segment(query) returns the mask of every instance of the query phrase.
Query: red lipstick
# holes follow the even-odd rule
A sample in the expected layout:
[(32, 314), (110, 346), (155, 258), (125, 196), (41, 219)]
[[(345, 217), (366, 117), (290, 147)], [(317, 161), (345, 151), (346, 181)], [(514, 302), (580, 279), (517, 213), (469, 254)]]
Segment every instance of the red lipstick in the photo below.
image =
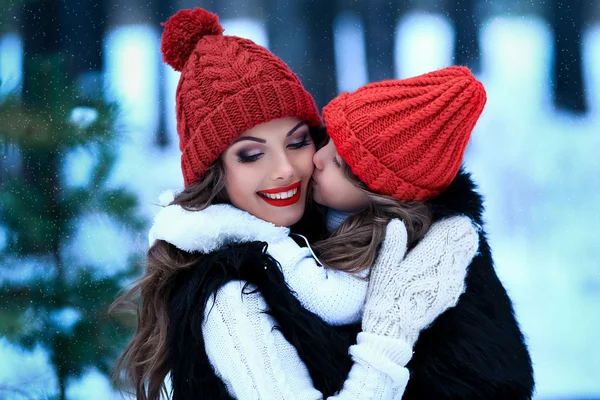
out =
[[(283, 207), (295, 204), (300, 200), (301, 196), (301, 183), (300, 181), (285, 187), (264, 190), (257, 192), (259, 197), (267, 203), (267, 204), (278, 207)], [(296, 191), (291, 197), (276, 199), (278, 198), (272, 198), (276, 195), (285, 195), (291, 191)]]

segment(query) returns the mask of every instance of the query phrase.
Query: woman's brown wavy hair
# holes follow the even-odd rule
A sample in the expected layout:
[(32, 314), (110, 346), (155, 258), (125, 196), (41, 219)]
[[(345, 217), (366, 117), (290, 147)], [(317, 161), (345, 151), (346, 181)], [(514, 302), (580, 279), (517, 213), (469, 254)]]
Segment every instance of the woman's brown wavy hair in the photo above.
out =
[[(145, 275), (137, 281), (133, 287), (117, 299), (113, 304), (110, 312), (122, 312), (135, 314), (137, 318), (137, 327), (133, 338), (117, 361), (112, 378), (123, 391), (132, 391), (138, 400), (156, 400), (161, 398), (161, 393), (167, 395), (164, 381), (171, 368), (167, 343), (167, 332), (169, 321), (167, 302), (171, 295), (177, 273), (189, 268), (194, 264), (198, 254), (185, 252), (162, 240), (158, 240), (147, 252)], [(225, 171), (221, 161), (217, 160), (207, 171), (203, 179), (189, 186), (176, 196), (172, 203), (191, 211), (204, 209), (212, 204), (228, 202), (225, 186)]]

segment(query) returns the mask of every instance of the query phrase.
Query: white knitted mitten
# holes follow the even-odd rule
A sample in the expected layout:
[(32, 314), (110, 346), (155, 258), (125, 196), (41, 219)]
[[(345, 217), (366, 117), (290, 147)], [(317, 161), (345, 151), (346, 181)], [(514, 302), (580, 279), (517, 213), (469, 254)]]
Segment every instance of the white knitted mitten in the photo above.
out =
[(478, 234), (470, 219), (463, 216), (454, 216), (434, 223), (421, 241), (401, 262), (398, 258), (398, 254), (404, 254), (406, 246), (406, 239), (403, 248), (397, 248), (397, 237), (401, 227), (406, 235), (404, 226), (399, 220), (392, 220), (388, 225), (385, 238), (376, 261), (372, 268), (362, 323), (363, 331), (385, 336), (403, 339), (412, 347), (418, 338), (419, 332), (428, 326), (442, 313), (456, 304), (460, 295), (464, 292), (466, 271), (478, 248)]

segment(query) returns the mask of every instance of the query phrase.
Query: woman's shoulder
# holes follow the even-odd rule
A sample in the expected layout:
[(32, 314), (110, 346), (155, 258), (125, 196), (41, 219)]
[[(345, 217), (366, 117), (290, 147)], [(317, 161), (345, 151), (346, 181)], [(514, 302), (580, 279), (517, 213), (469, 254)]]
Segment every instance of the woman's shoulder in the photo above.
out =
[(243, 280), (235, 280), (227, 283), (222, 286), (216, 291), (214, 296), (210, 296), (206, 309), (206, 319), (211, 318), (211, 310), (216, 307), (219, 310), (224, 311), (229, 315), (237, 314), (241, 313), (247, 316), (264, 314), (268, 309), (265, 299), (255, 285)]
[(258, 312), (259, 308), (265, 309), (265, 302), (256, 285), (249, 283), (259, 279), (262, 275), (265, 264), (265, 252), (266, 244), (261, 242), (251, 242), (241, 244), (229, 245), (208, 254), (195, 253), (195, 257), (186, 268), (181, 268), (174, 276), (171, 288), (173, 295), (169, 301), (173, 316), (181, 314), (181, 318), (188, 318), (184, 315), (192, 314), (201, 321), (210, 314), (211, 309), (217, 307), (223, 315), (243, 310), (245, 314)]
[(216, 292), (216, 298), (224, 300), (230, 302), (235, 302), (239, 304), (243, 303), (249, 296), (250, 298), (260, 296), (260, 292), (256, 290), (256, 285), (250, 283), (244, 280), (232, 280), (219, 288)]

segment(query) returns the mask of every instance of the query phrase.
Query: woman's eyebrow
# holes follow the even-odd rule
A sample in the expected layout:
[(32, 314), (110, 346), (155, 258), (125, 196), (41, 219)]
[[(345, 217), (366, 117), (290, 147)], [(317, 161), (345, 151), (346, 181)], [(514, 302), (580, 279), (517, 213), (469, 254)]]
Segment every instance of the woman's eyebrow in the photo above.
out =
[(306, 122), (302, 121), (301, 121), (293, 128), (287, 133), (286, 137), (287, 137), (291, 136), (294, 132), (304, 125), (306, 125)]
[(267, 140), (250, 136), (242, 136), (244, 137), (239, 137), (234, 140), (231, 144), (232, 145), (236, 143), (241, 141), (246, 140), (252, 141), (265, 144)]
[[(241, 136), (243, 137), (239, 137), (232, 141), (231, 145), (244, 140), (248, 140), (260, 143), (266, 143), (265, 139), (258, 138), (250, 136)], [(290, 130), (286, 135), (286, 137), (287, 137), (291, 136), (294, 132), (304, 125), (306, 125), (306, 122), (302, 121), (299, 123)]]

